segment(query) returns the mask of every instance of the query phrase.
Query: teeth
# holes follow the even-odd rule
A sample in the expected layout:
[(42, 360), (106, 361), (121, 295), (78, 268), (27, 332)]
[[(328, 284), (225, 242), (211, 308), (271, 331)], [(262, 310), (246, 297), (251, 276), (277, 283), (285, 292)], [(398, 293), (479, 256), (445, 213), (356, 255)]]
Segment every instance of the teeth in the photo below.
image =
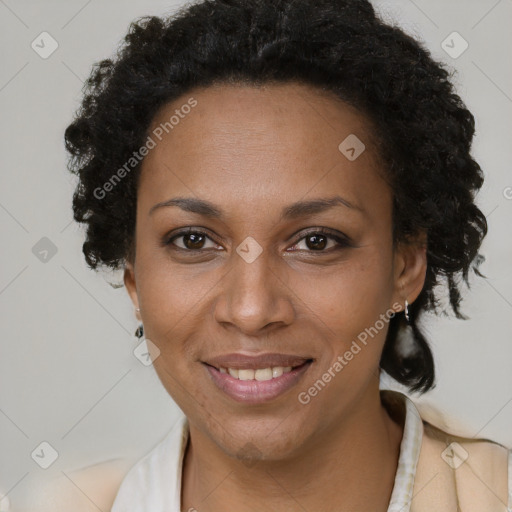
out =
[(228, 371), (231, 376), (238, 379), (239, 375), (239, 371), (240, 370), (236, 369), (229, 368)]
[(272, 369), (272, 377), (275, 378), (281, 376), (283, 373), (283, 367), (275, 367), (273, 368)]
[(287, 373), (291, 371), (293, 367), (290, 366), (286, 367), (271, 367), (260, 369), (247, 369), (219, 368), (220, 373), (228, 373), (232, 377), (241, 380), (250, 380), (265, 381), (280, 377), (283, 373)]
[(267, 368), (263, 369), (259, 369), (254, 372), (255, 374), (255, 379), (258, 381), (265, 381), (270, 380), (274, 377), (273, 376), (272, 368)]
[(238, 372), (238, 379), (241, 380), (254, 380), (255, 372), (254, 370), (250, 369), (239, 369)]

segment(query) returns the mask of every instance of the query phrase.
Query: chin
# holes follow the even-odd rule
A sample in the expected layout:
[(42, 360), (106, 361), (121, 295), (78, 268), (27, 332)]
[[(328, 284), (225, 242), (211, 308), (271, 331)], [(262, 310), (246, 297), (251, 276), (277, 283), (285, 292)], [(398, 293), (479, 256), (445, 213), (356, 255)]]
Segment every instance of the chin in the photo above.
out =
[(248, 419), (234, 418), (231, 422), (228, 418), (221, 421), (222, 426), (216, 424), (213, 429), (207, 426), (209, 430), (208, 435), (224, 453), (247, 464), (254, 464), (259, 461), (279, 461), (293, 458), (302, 451), (302, 446), (307, 442), (307, 428), (291, 415), (287, 417), (281, 416), (269, 419), (265, 419), (261, 417)]

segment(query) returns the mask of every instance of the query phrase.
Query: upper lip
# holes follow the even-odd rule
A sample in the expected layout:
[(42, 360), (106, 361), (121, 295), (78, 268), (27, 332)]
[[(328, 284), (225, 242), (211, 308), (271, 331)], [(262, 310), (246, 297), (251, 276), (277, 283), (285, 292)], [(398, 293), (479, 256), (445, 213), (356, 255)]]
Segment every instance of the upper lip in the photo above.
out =
[(265, 353), (257, 355), (250, 355), (239, 353), (231, 353), (209, 358), (202, 362), (217, 368), (248, 369), (258, 369), (272, 367), (285, 367), (289, 366), (294, 367), (299, 366), (308, 361), (312, 360), (312, 358), (288, 354), (270, 353)]

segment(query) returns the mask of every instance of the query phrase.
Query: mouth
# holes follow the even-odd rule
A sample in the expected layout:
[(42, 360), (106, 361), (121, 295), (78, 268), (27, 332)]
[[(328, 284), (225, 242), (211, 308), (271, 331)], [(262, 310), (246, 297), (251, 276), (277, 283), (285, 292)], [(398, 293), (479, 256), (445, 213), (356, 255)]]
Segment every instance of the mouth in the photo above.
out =
[(260, 356), (248, 356), (241, 354), (232, 354), (212, 359), (202, 363), (217, 388), (235, 401), (252, 404), (263, 403), (276, 398), (297, 385), (312, 364), (315, 359), (279, 354), (264, 354)]

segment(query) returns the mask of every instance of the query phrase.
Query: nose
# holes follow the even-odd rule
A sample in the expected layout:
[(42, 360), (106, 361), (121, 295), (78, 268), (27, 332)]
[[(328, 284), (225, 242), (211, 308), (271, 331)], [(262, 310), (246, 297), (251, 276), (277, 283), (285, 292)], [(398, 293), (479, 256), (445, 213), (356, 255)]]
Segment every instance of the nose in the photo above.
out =
[(283, 262), (270, 266), (270, 258), (265, 250), (255, 260), (249, 263), (236, 253), (233, 254), (230, 271), (225, 276), (219, 289), (219, 293), (215, 306), (215, 320), (220, 324), (234, 328), (247, 335), (260, 335), (274, 329), (288, 325), (292, 323), (295, 315), (292, 298), (293, 294), (287, 282), (287, 272), (288, 266)]

